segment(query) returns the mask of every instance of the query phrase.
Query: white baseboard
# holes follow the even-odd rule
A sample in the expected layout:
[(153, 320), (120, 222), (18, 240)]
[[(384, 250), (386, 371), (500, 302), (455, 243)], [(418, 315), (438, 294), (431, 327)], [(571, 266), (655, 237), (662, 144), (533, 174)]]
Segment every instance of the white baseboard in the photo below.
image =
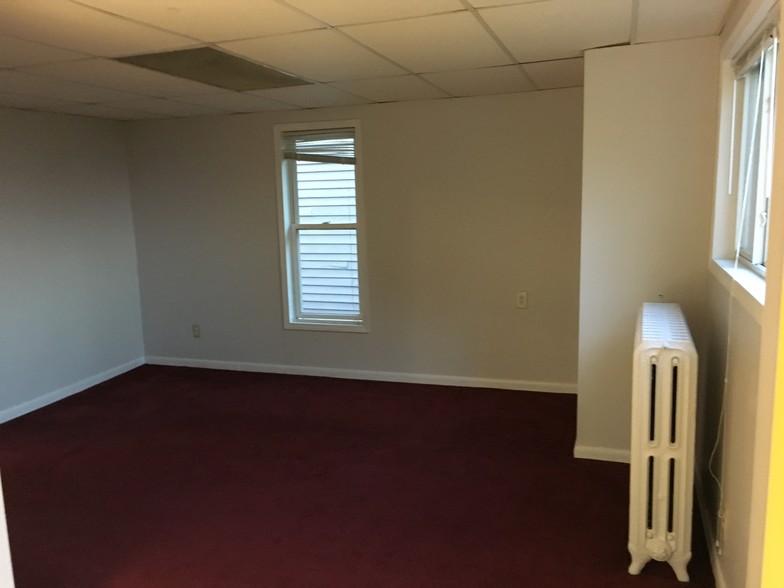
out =
[(129, 362), (104, 371), (69, 385), (0, 411), (0, 423), (3, 423), (48, 405), (91, 387), (110, 379), (144, 364), (144, 358), (138, 358)]
[(623, 450), (610, 448), (589, 446), (579, 445), (575, 445), (573, 454), (575, 458), (589, 459), (622, 463), (630, 463), (630, 450)]
[(699, 509), (705, 536), (711, 566), (715, 582), (716, 588), (727, 588), (727, 584), (723, 574), (716, 545), (716, 535), (715, 524), (711, 517), (704, 496), (705, 496), (701, 476), (697, 475), (695, 481), (697, 504)]
[(576, 383), (547, 382), (453, 376), (360, 370), (336, 368), (224, 361), (153, 356), (149, 356), (145, 359), (148, 364), (185, 367), (191, 367), (240, 371), (313, 376), (380, 381), (500, 389), (541, 392), (575, 394), (577, 390)]

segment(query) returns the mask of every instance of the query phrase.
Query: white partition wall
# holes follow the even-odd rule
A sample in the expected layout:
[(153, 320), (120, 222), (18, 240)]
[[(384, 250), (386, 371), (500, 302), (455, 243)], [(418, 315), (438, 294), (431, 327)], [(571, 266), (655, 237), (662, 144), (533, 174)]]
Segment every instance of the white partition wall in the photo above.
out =
[(627, 353), (633, 341), (637, 311), (644, 301), (680, 302), (699, 348), (703, 330), (710, 219), (713, 192), (719, 61), (716, 37), (593, 50), (586, 53), (584, 119), (579, 348), (578, 359), (578, 419), (575, 455), (582, 457), (627, 461), (629, 456), (632, 370)]

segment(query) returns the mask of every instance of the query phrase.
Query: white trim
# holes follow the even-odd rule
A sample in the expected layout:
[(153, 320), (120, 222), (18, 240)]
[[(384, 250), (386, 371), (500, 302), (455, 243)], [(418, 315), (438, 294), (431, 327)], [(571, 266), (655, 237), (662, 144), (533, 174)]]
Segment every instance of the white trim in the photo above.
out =
[(55, 390), (19, 404), (0, 410), (0, 423), (3, 423), (53, 403), (94, 386), (140, 366), (145, 363), (143, 358), (138, 358), (129, 362), (104, 371), (59, 389)]
[(777, 8), (778, 0), (749, 0), (731, 31), (722, 39), (722, 55), (728, 59), (736, 59), (747, 47), (750, 40), (758, 29), (764, 26), (767, 21), (777, 22), (777, 13), (772, 12)]
[(589, 459), (630, 464), (630, 450), (626, 450), (602, 447), (575, 445), (573, 452), (574, 458)]
[(737, 265), (731, 260), (712, 260), (709, 266), (709, 271), (729, 294), (732, 298), (736, 299), (759, 325), (762, 321), (762, 310), (765, 299), (765, 280), (753, 271), (739, 264)]
[(538, 392), (575, 394), (577, 389), (576, 383), (550, 382), (440, 375), (374, 371), (324, 367), (271, 364), (200, 359), (147, 356), (146, 363), (156, 365), (218, 369), (236, 371), (299, 375), (378, 381), (485, 388)]
[(328, 320), (323, 323), (313, 322), (289, 322), (284, 325), (284, 328), (290, 330), (317, 331), (351, 333), (360, 333), (364, 334), (370, 332), (365, 321), (360, 324), (350, 321), (346, 321), (345, 324), (340, 324), (336, 321), (330, 321)]
[[(370, 316), (366, 227), (364, 198), (362, 128), (358, 119), (306, 122), (280, 123), (273, 125), (273, 141), (275, 152), (276, 188), (278, 212), (279, 252), (280, 258), (283, 313), (283, 327), (287, 329), (363, 333), (369, 332)], [(356, 213), (356, 222), (350, 224), (357, 234), (357, 252), (359, 287), (360, 316), (353, 321), (329, 320), (321, 320), (311, 321), (306, 318), (298, 318), (299, 296), (296, 275), (297, 258), (293, 253), (292, 237), (294, 211), (296, 197), (291, 196), (290, 180), (283, 168), (284, 159), (283, 134), (289, 132), (330, 130), (352, 129), (354, 134)]]
[(719, 560), (719, 555), (717, 551), (714, 525), (708, 510), (708, 506), (705, 502), (702, 479), (701, 475), (697, 475), (695, 479), (697, 489), (696, 496), (704, 533), (704, 538), (707, 544), (708, 553), (715, 582), (716, 588), (728, 588)]

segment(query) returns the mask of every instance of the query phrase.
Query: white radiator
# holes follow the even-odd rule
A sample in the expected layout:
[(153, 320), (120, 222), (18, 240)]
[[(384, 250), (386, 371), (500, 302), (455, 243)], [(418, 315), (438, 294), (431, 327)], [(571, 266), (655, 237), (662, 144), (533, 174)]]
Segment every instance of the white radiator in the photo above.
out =
[(632, 426), (630, 479), (629, 539), (628, 548), (632, 558), (629, 574), (638, 574), (650, 559), (669, 562), (679, 581), (688, 582), (687, 565), (691, 557), (691, 534), (697, 368), (697, 354), (687, 325), (678, 304), (646, 303), (641, 307), (637, 328), (633, 372)]

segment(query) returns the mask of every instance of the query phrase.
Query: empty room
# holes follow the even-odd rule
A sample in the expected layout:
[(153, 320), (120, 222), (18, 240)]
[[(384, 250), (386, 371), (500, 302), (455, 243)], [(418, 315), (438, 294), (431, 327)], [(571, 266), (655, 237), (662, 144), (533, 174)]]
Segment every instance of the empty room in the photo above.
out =
[(0, 588), (243, 587), (666, 587), (770, 588), (784, 585), (784, 334), (782, 323), (784, 248), (784, 116), (780, 100), (779, 5), (772, 0), (6, 0), (0, 11)]

